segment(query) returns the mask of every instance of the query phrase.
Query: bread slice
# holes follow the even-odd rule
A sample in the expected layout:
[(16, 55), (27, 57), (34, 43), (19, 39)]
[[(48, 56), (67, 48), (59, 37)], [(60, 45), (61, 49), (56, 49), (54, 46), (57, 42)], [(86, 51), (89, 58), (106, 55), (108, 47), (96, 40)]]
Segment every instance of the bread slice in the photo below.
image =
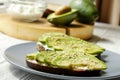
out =
[(90, 71), (75, 71), (66, 69), (58, 68), (53, 67), (40, 64), (39, 64), (32, 60), (26, 60), (27, 66), (29, 66), (29, 67), (38, 71), (46, 72), (49, 73), (63, 75), (76, 76), (99, 76), (100, 74), (100, 70)]
[(58, 51), (73, 50), (77, 51), (81, 50), (79, 51), (84, 51), (86, 53), (91, 54), (96, 56), (104, 52), (105, 50), (105, 49), (93, 43), (89, 42), (86, 41), (79, 38), (72, 37), (62, 33), (45, 33), (47, 34), (40, 35), (38, 41), (37, 45), (37, 49), (40, 51), (47, 50), (53, 50)]
[(39, 53), (28, 54), (26, 57), (26, 62), (29, 67), (34, 69), (37, 70), (50, 73), (56, 74), (73, 75), (78, 76), (76, 75), (83, 76), (92, 76), (99, 75), (101, 70), (103, 70), (107, 68), (105, 63), (104, 62), (100, 60), (95, 57), (88, 54), (81, 53), (81, 52), (76, 55), (76, 53), (72, 52), (68, 52), (56, 51), (58, 52), (52, 51), (43, 51)]
[(26, 62), (29, 67), (34, 69), (37, 70), (50, 73), (57, 74), (67, 75), (84, 76), (92, 76), (99, 75), (101, 70), (103, 70), (107, 68), (107, 66), (104, 62), (97, 58), (95, 57), (101, 54), (105, 49), (97, 45), (86, 41), (81, 39), (72, 37), (62, 33), (47, 33), (40, 35), (40, 36), (38, 40), (37, 47), (39, 51), (40, 52), (26, 55)]

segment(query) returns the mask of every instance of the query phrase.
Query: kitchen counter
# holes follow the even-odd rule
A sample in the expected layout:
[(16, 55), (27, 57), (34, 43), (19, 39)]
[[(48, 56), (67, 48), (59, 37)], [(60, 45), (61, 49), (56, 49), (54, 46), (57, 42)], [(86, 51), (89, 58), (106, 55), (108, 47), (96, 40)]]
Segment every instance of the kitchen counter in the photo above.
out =
[[(54, 80), (52, 79), (48, 79), (34, 74), (26, 72), (8, 63), (3, 57), (4, 52), (8, 47), (18, 44), (23, 43), (30, 42), (30, 41), (18, 39), (8, 36), (0, 32), (0, 80)], [(107, 50), (114, 52), (118, 54), (120, 54), (120, 28), (119, 26), (109, 25), (110, 24), (98, 23), (99, 22), (95, 23), (94, 35), (93, 36), (89, 41), (97, 44), (98, 45), (102, 46), (103, 47)], [(120, 80), (120, 78), (116, 78), (118, 79), (111, 79), (114, 80)], [(120, 65), (119, 63), (118, 65)]]

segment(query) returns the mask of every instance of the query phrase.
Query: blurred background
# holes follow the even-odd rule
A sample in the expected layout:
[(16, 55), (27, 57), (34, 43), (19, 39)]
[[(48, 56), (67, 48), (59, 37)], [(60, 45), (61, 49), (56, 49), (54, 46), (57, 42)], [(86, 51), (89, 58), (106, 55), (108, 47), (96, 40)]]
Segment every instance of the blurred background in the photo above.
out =
[(120, 25), (120, 0), (96, 0), (96, 5), (100, 14), (100, 16), (98, 21), (108, 23), (115, 25)]
[[(120, 0), (95, 0), (95, 3), (97, 8), (99, 12), (99, 17), (98, 22), (108, 23), (109, 24), (116, 25), (120, 25)], [(65, 5), (70, 4), (68, 3), (72, 0), (46, 0), (47, 2), (57, 4), (61, 4)], [(5, 7), (3, 6), (4, 4), (5, 3), (9, 0), (0, 0), (0, 7), (1, 9)]]
[[(97, 8), (99, 12), (99, 16), (100, 14), (98, 21), (100, 22), (107, 23), (115, 25), (120, 25), (120, 0), (95, 0), (95, 3)], [(49, 2), (52, 2), (60, 4), (67, 4), (70, 3), (68, 2), (72, 0), (46, 0)]]

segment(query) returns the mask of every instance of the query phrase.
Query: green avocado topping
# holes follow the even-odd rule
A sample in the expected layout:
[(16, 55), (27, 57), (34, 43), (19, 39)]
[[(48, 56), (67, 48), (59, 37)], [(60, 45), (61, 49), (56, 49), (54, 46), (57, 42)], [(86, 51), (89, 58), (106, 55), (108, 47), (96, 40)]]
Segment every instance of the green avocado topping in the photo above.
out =
[(68, 36), (67, 35), (61, 36), (57, 35), (59, 36), (55, 36), (47, 37), (45, 42), (47, 46), (55, 50), (56, 51), (60, 51), (71, 50), (80, 51), (84, 51), (86, 53), (96, 55), (101, 53), (105, 51), (105, 49), (93, 43), (89, 42), (86, 41), (81, 39)]
[(102, 70), (107, 69), (107, 65), (101, 60), (94, 56), (100, 54), (105, 51), (105, 49), (93, 43), (83, 40), (82, 39), (69, 36), (65, 35), (67, 34), (61, 33), (45, 33), (47, 34), (40, 35), (39, 39), (38, 41), (43, 43), (49, 47), (53, 49), (54, 50), (42, 51), (37, 53), (29, 54), (26, 56), (27, 61), (28, 60), (34, 60), (40, 64), (43, 64), (54, 67), (67, 69), (79, 71), (82, 70)]
[[(44, 51), (37, 53), (36, 58), (35, 60), (39, 63), (41, 64), (42, 63), (43, 63), (50, 66), (60, 68), (68, 69), (72, 70), (76, 70), (80, 71), (78, 70), (84, 70), (82, 71), (87, 70), (103, 70), (107, 68), (106, 64), (102, 61), (96, 58), (95, 56), (81, 52), (71, 51), (72, 52), (68, 51)], [(29, 57), (29, 55), (26, 56)], [(35, 55), (32, 56), (35, 57)]]

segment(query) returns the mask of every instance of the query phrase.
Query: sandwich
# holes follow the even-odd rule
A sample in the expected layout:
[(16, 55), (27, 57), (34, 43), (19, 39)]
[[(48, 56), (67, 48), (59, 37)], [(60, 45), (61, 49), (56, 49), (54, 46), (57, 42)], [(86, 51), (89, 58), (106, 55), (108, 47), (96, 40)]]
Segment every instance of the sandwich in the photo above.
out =
[(47, 33), (40, 35), (37, 43), (37, 48), (39, 51), (48, 50), (60, 51), (71, 50), (75, 50), (79, 51), (77, 50), (84, 51), (86, 53), (97, 56), (104, 52), (106, 50), (102, 47), (100, 47), (100, 46), (90, 42), (86, 41), (82, 39), (69, 36), (63, 33)]
[(37, 45), (38, 52), (33, 53), (29, 54), (26, 55), (26, 62), (29, 67), (39, 71), (41, 71), (56, 74), (68, 75), (81, 76), (91, 76), (100, 75), (100, 72), (103, 70), (107, 69), (107, 66), (104, 61), (103, 61), (97, 57), (96, 56), (104, 52), (105, 50), (105, 49), (95, 44), (85, 41), (81, 39), (72, 37), (62, 33), (46, 33), (42, 35), (41, 34), (38, 40)]
[(100, 75), (100, 71), (103, 70), (105, 70), (107, 67), (105, 63), (94, 56), (80, 51), (81, 52), (77, 51), (79, 52), (73, 51), (41, 51), (41, 52), (29, 54), (26, 56), (26, 60), (27, 64), (29, 67), (34, 69), (40, 71), (56, 74), (68, 75), (81, 76), (91, 76)]

